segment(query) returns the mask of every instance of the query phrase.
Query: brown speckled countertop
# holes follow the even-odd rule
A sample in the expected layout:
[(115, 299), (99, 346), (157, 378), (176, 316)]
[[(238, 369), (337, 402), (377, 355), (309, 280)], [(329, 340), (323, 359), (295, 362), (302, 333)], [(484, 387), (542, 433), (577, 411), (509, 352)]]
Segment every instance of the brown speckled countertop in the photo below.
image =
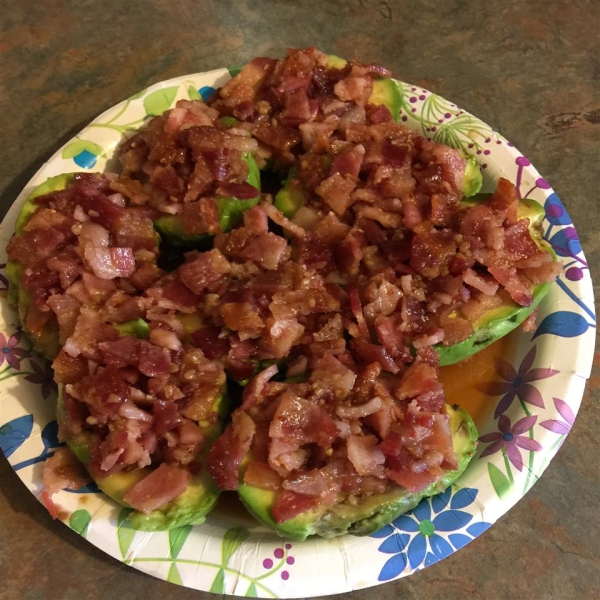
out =
[[(397, 76), (441, 94), (495, 127), (529, 157), (563, 200), (578, 229), (595, 281), (600, 283), (600, 3), (593, 1), (563, 2), (556, 0), (491, 2), (360, 0), (149, 0), (142, 2), (67, 0), (52, 2), (0, 0), (0, 191), (2, 215), (33, 174), (53, 152), (102, 111), (152, 83), (178, 75), (241, 63), (257, 54), (281, 55), (287, 46), (317, 45), (324, 51), (389, 65)], [(600, 598), (600, 530), (598, 517), (600, 402), (600, 353), (596, 351), (594, 371), (571, 435), (533, 490), (486, 533), (452, 557), (408, 578), (378, 587), (333, 597), (353, 600), (405, 598), (560, 599)], [(138, 572), (103, 554), (60, 522), (54, 522), (21, 483), (4, 458), (0, 456), (0, 599), (211, 599), (212, 595), (174, 586)]]

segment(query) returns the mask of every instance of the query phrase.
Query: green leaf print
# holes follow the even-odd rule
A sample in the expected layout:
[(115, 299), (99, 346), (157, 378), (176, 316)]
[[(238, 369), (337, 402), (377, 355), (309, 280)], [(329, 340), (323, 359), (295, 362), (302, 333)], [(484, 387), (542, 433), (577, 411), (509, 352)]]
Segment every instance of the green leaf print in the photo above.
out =
[(245, 595), (245, 597), (258, 597), (257, 590), (256, 586), (254, 582), (252, 582), (247, 591)]
[(129, 97), (128, 100), (135, 100), (141, 98), (146, 92), (147, 87), (139, 92)]
[(72, 513), (69, 520), (69, 526), (76, 532), (80, 535), (85, 538), (87, 534), (89, 524), (91, 520), (91, 515), (88, 511), (84, 509), (80, 509)]
[(133, 510), (124, 507), (119, 514), (117, 522), (117, 537), (122, 558), (125, 559), (135, 536), (135, 531), (131, 526), (128, 519), (129, 515)]
[(499, 498), (503, 499), (510, 493), (512, 486), (511, 482), (509, 480), (500, 469), (491, 463), (488, 463), (488, 472), (493, 486)]
[(224, 594), (225, 590), (224, 570), (220, 568), (213, 582), (209, 591), (213, 593)]
[(144, 99), (143, 104), (148, 115), (157, 116), (168, 110), (174, 100), (178, 90), (178, 86), (172, 86), (174, 87), (162, 88), (151, 93)]
[(186, 525), (169, 531), (169, 536), (170, 554), (172, 558), (177, 558), (180, 552), (192, 529), (192, 525)]
[(65, 147), (62, 152), (62, 159), (68, 159), (73, 158), (82, 152), (87, 151), (96, 156), (106, 156), (105, 152), (99, 145), (87, 140), (76, 140)]
[(225, 567), (227, 566), (231, 557), (244, 541), (249, 537), (250, 533), (244, 527), (238, 527), (228, 530), (224, 535), (222, 547), (222, 566)]
[(236, 76), (242, 70), (243, 66), (231, 65), (227, 67), (227, 68), (232, 78)]
[(172, 563), (167, 576), (167, 581), (180, 585), (184, 585), (183, 584), (181, 577), (176, 564)]
[(188, 88), (188, 95), (191, 101), (192, 100), (201, 100), (201, 96), (198, 90), (192, 85), (191, 84)]

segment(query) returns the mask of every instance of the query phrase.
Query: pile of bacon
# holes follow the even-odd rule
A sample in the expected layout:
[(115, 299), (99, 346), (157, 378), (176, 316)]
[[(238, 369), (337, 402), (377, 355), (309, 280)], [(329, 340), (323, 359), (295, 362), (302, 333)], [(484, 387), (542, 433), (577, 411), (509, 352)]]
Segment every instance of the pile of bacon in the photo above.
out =
[[(340, 69), (327, 68), (327, 56), (313, 49), (289, 51), (285, 60), (254, 59), (208, 103), (181, 101), (126, 142), (120, 150), (121, 175), (77, 174), (68, 189), (36, 199), (39, 206), (22, 234), (11, 239), (7, 254), (26, 268), (20, 286), (33, 297), (24, 324), (34, 335), (58, 328), (61, 348), (53, 364), (57, 383), (63, 384), (68, 423), (63, 438), (75, 438), (85, 431), (92, 459), (88, 466), (94, 478), (145, 466), (154, 470), (124, 498), (132, 507), (147, 513), (182, 494), (196, 469), (206, 466), (220, 489), (237, 489), (241, 462), (249, 455), (243, 479), (249, 485), (280, 492), (272, 513), (279, 523), (315, 507), (354, 502), (401, 486), (416, 493), (457, 467), (434, 344), (452, 345), (469, 338), (479, 316), (510, 298), (524, 307), (531, 304), (534, 285), (555, 278), (558, 268), (531, 238), (528, 220), (517, 219), (518, 198), (514, 186), (502, 179), (490, 200), (471, 209), (461, 204), (465, 161), (459, 152), (428, 140), (393, 121), (389, 108), (369, 104), (374, 77), (390, 76), (385, 69), (352, 62)], [(295, 176), (286, 184), (304, 197), (303, 205), (290, 220), (275, 207), (270, 194), (243, 215), (243, 223), (226, 233), (219, 231), (218, 202), (225, 197), (253, 198), (258, 191), (246, 182), (245, 152), (254, 153), (259, 166)], [(210, 251), (186, 253), (184, 264), (169, 274), (157, 267), (159, 241), (152, 221), (162, 214), (182, 216), (185, 235), (213, 234), (215, 246)], [(240, 382), (250, 379), (230, 425), (213, 445), (205, 465), (200, 465), (207, 441), (197, 424), (216, 421), (215, 402), (224, 391), (227, 377)], [(120, 334), (117, 325), (139, 318), (150, 324), (148, 340)]]

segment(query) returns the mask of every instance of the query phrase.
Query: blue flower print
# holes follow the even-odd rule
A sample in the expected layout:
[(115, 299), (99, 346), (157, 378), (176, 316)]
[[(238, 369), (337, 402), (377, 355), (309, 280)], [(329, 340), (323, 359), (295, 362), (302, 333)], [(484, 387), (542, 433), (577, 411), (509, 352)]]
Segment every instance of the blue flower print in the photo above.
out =
[(457, 489), (449, 488), (442, 494), (429, 499), (424, 499), (413, 511), (399, 517), (390, 525), (386, 526), (371, 536), (377, 538), (385, 538), (379, 547), (380, 552), (392, 555), (384, 565), (378, 577), (379, 581), (387, 581), (400, 575), (408, 565), (411, 571), (431, 565), (448, 556), (465, 545), (488, 528), (492, 524), (481, 521), (473, 522), (474, 515), (462, 510), (475, 502), (478, 490), (470, 488)]

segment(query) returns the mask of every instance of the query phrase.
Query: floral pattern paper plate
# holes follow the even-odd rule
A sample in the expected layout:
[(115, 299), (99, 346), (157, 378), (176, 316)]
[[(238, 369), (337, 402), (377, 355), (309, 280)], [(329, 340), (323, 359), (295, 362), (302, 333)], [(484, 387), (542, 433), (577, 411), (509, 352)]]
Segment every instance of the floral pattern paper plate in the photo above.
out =
[[(525, 157), (490, 127), (434, 93), (403, 83), (402, 120), (428, 137), (456, 147), (477, 158), (484, 172), (485, 188), (492, 189), (500, 175), (514, 181), (521, 196), (539, 200), (546, 207), (545, 236), (563, 262), (564, 271), (540, 307), (536, 331), (511, 335), (509, 342), (491, 347), (485, 379), (463, 390), (463, 397), (472, 397), (467, 409), (477, 406), (475, 417), (480, 433), (479, 450), (463, 477), (442, 495), (422, 501), (418, 507), (368, 538), (348, 536), (331, 540), (317, 538), (288, 544), (251, 519), (235, 501), (226, 497), (204, 525), (157, 533), (137, 532), (129, 526), (127, 509), (122, 509), (89, 484), (85, 489), (61, 491), (54, 499), (61, 508), (61, 519), (89, 542), (123, 562), (159, 578), (201, 590), (252, 597), (302, 597), (338, 593), (371, 586), (413, 573), (454, 553), (486, 530), (528, 491), (548, 465), (573, 424), (591, 368), (596, 324), (590, 274), (575, 230), (562, 203)], [(42, 462), (59, 446), (55, 416), (55, 387), (50, 366), (34, 354), (6, 300), (6, 279), (0, 271), (0, 446), (14, 469), (33, 494), (40, 498)], [(13, 204), (0, 229), (0, 263), (6, 263), (5, 247), (13, 231), (19, 209), (31, 189), (49, 177), (66, 172), (110, 169), (115, 150), (124, 136), (181, 99), (205, 99), (237, 71), (225, 69), (185, 76), (152, 86), (104, 113), (57, 152), (38, 172)]]

